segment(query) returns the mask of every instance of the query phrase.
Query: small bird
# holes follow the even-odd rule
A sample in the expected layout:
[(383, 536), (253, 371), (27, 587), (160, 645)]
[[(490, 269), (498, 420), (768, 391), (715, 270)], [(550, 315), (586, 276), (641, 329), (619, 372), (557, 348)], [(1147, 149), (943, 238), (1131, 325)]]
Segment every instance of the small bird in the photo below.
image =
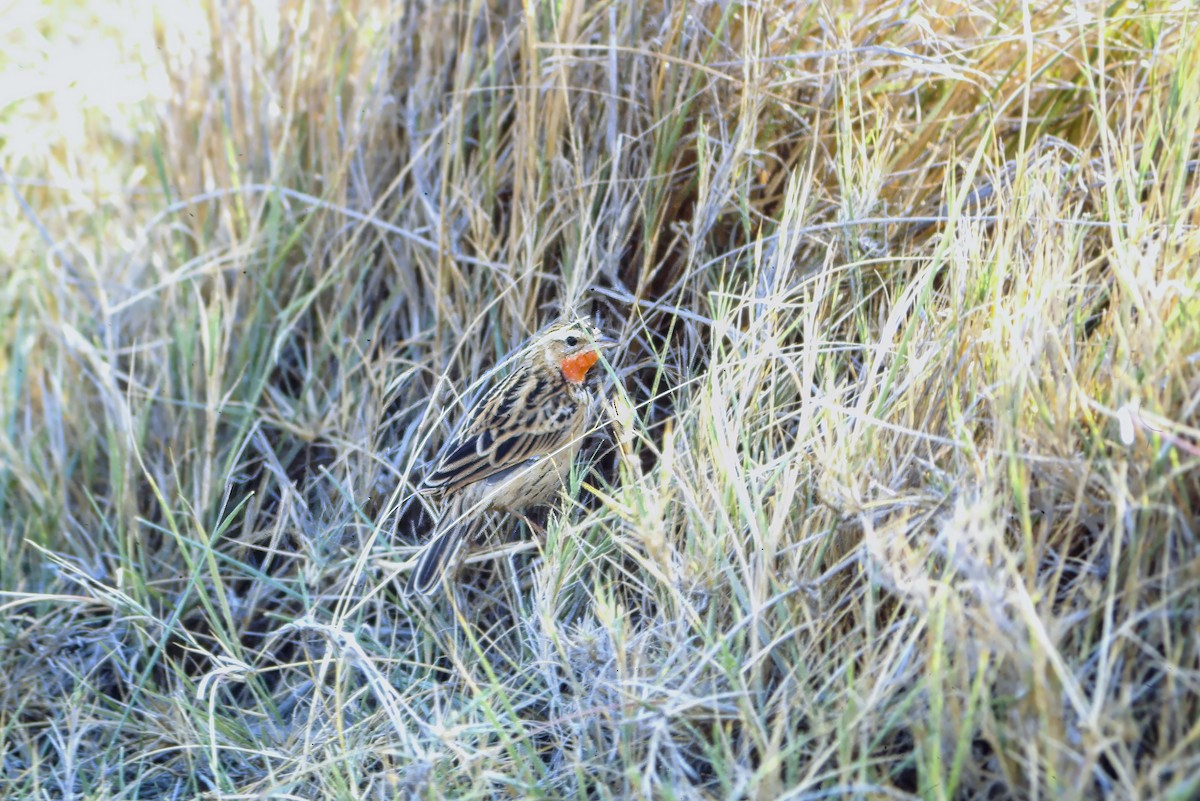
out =
[(431, 539), (422, 547), (408, 583), (408, 593), (424, 595), (432, 593), (462, 542), (476, 535), (489, 508), (521, 515), (522, 510), (548, 503), (563, 485), (586, 432), (589, 395), (585, 387), (589, 371), (598, 361), (600, 350), (617, 344), (587, 322), (560, 322), (550, 327), (523, 350), (512, 373), (495, 385), (468, 411), (457, 433), (448, 441), (424, 479), (420, 492), (444, 500), (444, 509)]

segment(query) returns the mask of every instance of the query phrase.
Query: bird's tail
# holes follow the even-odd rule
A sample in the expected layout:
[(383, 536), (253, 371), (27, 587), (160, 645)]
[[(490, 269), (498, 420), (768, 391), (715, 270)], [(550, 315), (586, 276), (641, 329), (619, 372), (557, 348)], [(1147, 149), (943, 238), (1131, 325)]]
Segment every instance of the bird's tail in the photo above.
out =
[(418, 555), (414, 569), (410, 575), (407, 587), (408, 594), (425, 596), (431, 594), (437, 587), (443, 575), (463, 542), (473, 537), (481, 529), (484, 518), (483, 514), (463, 515), (460, 503), (451, 503), (439, 522), (433, 538), (426, 543)]

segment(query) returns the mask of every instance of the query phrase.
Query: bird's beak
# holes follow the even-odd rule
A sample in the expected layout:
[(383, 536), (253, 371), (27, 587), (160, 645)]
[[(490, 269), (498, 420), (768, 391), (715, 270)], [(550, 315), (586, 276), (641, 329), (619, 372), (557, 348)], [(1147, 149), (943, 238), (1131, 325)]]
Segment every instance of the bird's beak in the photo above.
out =
[(614, 338), (601, 334), (595, 338), (593, 344), (599, 349), (605, 349), (614, 347), (619, 343)]

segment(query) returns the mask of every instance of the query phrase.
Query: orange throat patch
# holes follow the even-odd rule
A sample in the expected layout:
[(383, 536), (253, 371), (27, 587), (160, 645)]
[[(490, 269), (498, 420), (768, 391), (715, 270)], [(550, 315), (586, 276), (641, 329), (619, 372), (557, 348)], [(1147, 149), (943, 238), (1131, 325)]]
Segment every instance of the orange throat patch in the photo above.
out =
[(598, 351), (590, 350), (565, 359), (561, 363), (561, 367), (564, 377), (572, 383), (582, 383), (586, 377), (588, 370), (595, 365), (599, 358)]

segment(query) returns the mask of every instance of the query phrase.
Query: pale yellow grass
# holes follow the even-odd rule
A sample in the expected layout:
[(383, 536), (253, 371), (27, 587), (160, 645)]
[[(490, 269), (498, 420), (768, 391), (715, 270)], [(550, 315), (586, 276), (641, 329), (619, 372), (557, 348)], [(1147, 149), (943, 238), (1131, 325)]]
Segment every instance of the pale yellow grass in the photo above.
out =
[[(18, 2), (5, 12), (0, 52), (0, 210), (0, 620), (0, 796), (15, 798), (919, 798), (1190, 799), (1200, 794), (1200, 191), (1200, 19), (1189, 4), (728, 3), (244, 3), (155, 5), (98, 0), (88, 4)], [(606, 368), (595, 434), (541, 545), (516, 521), (500, 520), (460, 574), (455, 597), (418, 605), (399, 593), (413, 548), (430, 524), (413, 488), (462, 406), (523, 337), (566, 308), (596, 315), (624, 343)]]

